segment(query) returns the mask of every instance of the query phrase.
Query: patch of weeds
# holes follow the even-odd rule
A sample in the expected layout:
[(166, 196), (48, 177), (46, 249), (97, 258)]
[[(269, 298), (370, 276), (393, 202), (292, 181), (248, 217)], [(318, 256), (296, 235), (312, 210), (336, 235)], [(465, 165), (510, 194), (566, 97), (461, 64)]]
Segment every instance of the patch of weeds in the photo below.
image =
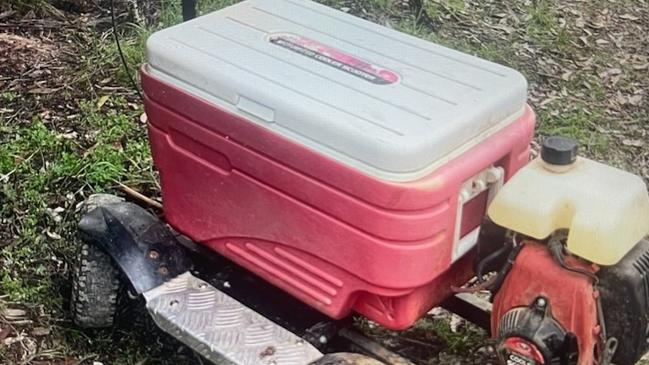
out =
[(538, 133), (542, 136), (561, 135), (576, 138), (590, 153), (601, 154), (607, 150), (610, 141), (607, 135), (596, 130), (595, 127), (604, 125), (603, 118), (599, 110), (590, 110), (585, 106), (576, 106), (553, 115), (544, 110), (538, 111), (538, 121), (539, 119)]
[[(82, 64), (75, 79), (86, 84), (90, 90), (94, 88), (93, 84), (97, 79), (101, 82), (112, 82), (116, 81), (125, 87), (132, 88), (129, 77), (122, 64), (118, 49), (112, 34), (108, 32), (99, 37), (87, 39), (85, 54), (81, 58)], [(143, 63), (145, 58), (144, 51), (144, 44), (151, 31), (145, 28), (131, 24), (121, 27), (118, 30), (122, 52), (131, 72), (133, 77), (137, 80), (137, 73), (139, 66)]]
[(596, 75), (585, 73), (576, 73), (572, 79), (564, 84), (566, 86), (566, 90), (571, 93), (585, 93), (584, 98), (594, 101), (602, 101), (606, 99), (606, 90), (602, 82), (602, 79)]
[(79, 199), (84, 198), (82, 192), (109, 191), (117, 181), (125, 181), (132, 178), (138, 181), (151, 183), (151, 175), (142, 175), (149, 170), (142, 167), (150, 158), (144, 128), (138, 121), (140, 110), (131, 108), (124, 98), (114, 97), (99, 110), (95, 103), (85, 102), (80, 106), (82, 117), (76, 121), (78, 131), (88, 130), (89, 139), (65, 139), (49, 124), (37, 119), (29, 125), (5, 126), (9, 131), (0, 145), (0, 174), (3, 178), (0, 187), (0, 200), (4, 201), (0, 209), (0, 219), (8, 222), (14, 237), (0, 253), (0, 291), (9, 295), (12, 300), (55, 304), (61, 301), (61, 294), (54, 286), (51, 276), (66, 275), (64, 264), (74, 253), (76, 215), (74, 208)]
[(607, 123), (605, 116), (605, 111), (601, 105), (607, 98), (607, 93), (601, 79), (595, 75), (578, 72), (572, 76), (570, 80), (562, 81), (557, 84), (565, 90), (566, 96), (554, 101), (551, 111), (543, 109), (537, 110), (539, 123), (538, 133), (542, 136), (557, 135), (571, 136), (579, 140), (588, 152), (596, 156), (600, 156), (605, 153), (609, 146), (610, 140), (608, 133), (604, 133)]
[(481, 329), (473, 325), (466, 322), (461, 323), (457, 329), (453, 330), (450, 323), (450, 319), (438, 319), (428, 316), (418, 321), (415, 326), (411, 331), (419, 338), (424, 338), (432, 336), (438, 341), (442, 342), (442, 346), (450, 352), (457, 354), (465, 354), (473, 350), (482, 343), (486, 337), (486, 333)]
[(559, 15), (556, 12), (554, 4), (548, 0), (540, 0), (532, 3), (528, 10), (529, 18), (526, 30), (530, 40), (537, 44), (540, 48), (554, 52), (566, 53), (574, 48), (572, 45), (573, 37), (566, 27), (561, 25), (558, 19)]
[(48, 302), (46, 293), (50, 283), (44, 265), (50, 256), (40, 234), (45, 220), (44, 210), (47, 206), (45, 196), (52, 191), (48, 183), (50, 179), (47, 161), (49, 157), (58, 153), (61, 147), (51, 132), (38, 120), (32, 126), (19, 131), (15, 139), (3, 144), (0, 148), (0, 155), (6, 156), (0, 162), (1, 172), (11, 183), (3, 184), (0, 199), (4, 202), (0, 218), (10, 222), (16, 235), (14, 243), (0, 252), (0, 288), (13, 300)]
[(7, 103), (10, 103), (17, 99), (19, 96), (16, 92), (8, 91), (0, 94), (0, 100), (1, 100)]
[(390, 338), (389, 343), (398, 343), (402, 337), (424, 342), (454, 354), (466, 354), (482, 344), (487, 336), (485, 331), (467, 322), (463, 321), (455, 330), (451, 328), (450, 318), (436, 318), (432, 316), (425, 316), (419, 320), (409, 329), (403, 332), (397, 332), (388, 330), (362, 317), (356, 317), (354, 323), (356, 327), (364, 333), (376, 339), (385, 339)]
[(84, 102), (80, 103), (80, 110), (83, 115), (83, 124), (99, 132), (95, 138), (96, 142), (102, 144), (112, 143), (118, 141), (121, 137), (133, 135), (138, 126), (134, 123), (135, 112), (124, 113), (122, 109), (128, 108), (125, 98), (116, 97), (109, 100), (106, 105), (107, 112), (98, 111), (96, 104), (91, 102)]
[(376, 19), (385, 19), (393, 17), (396, 3), (399, 3), (394, 0), (314, 0), (323, 5), (338, 9), (345, 9), (345, 11), (365, 18)]
[(395, 25), (395, 29), (405, 33), (430, 40), (434, 39), (438, 40), (436, 33), (430, 33), (428, 29), (419, 22), (417, 18), (413, 17), (414, 18), (404, 18), (399, 20)]
[[(129, 71), (134, 74), (130, 76), (136, 79), (139, 68), (145, 61), (144, 45), (151, 32), (150, 30), (133, 24), (130, 29), (123, 32), (123, 34), (130, 32), (129, 36), (120, 35), (120, 44), (123, 55), (129, 67)], [(115, 42), (110, 42), (106, 47), (102, 49), (104, 54), (111, 57), (112, 64), (117, 66), (116, 71), (118, 82), (124, 85), (131, 86), (129, 76), (126, 69), (122, 65), (117, 46)]]
[(86, 172), (87, 183), (96, 191), (104, 191), (103, 187), (108, 185), (112, 182), (119, 181), (124, 171), (123, 165), (125, 160), (122, 152), (117, 150), (115, 146), (111, 145), (99, 145), (92, 153), (89, 159), (90, 163)]
[[(165, 28), (179, 23), (183, 21), (182, 14), (181, 2), (174, 0), (161, 0), (161, 12), (156, 26), (149, 30), (150, 32), (159, 29)], [(243, 0), (202, 0), (197, 2), (197, 13), (199, 16), (241, 2)]]
[(464, 11), (466, 7), (466, 4), (464, 0), (424, 0), (423, 9), (431, 18), (436, 19), (441, 18), (446, 12), (457, 13)]
[(573, 42), (574, 37), (570, 31), (565, 27), (560, 27), (557, 31), (556, 36), (552, 44), (556, 46), (561, 52), (566, 53), (575, 49)]
[[(212, 11), (218, 10), (228, 6), (233, 5), (242, 1), (243, 0), (205, 0), (199, 1), (198, 8), (198, 13), (202, 15), (208, 13)], [(382, 1), (388, 1), (384, 0)]]
[[(93, 189), (100, 191), (113, 182), (133, 178), (142, 179), (141, 174), (150, 170), (151, 166), (150, 152), (144, 127), (138, 123), (137, 115), (141, 112), (139, 110), (123, 113), (123, 109), (127, 108), (127, 102), (122, 98), (116, 98), (105, 105), (110, 109), (105, 113), (98, 112), (95, 105), (91, 103), (82, 104), (81, 109), (84, 115), (84, 124), (95, 131), (99, 131), (94, 140), (94, 145), (84, 154), (88, 162), (84, 170), (86, 181)], [(149, 183), (153, 177), (148, 176)]]
[(516, 56), (514, 48), (510, 44), (506, 44), (491, 42), (482, 42), (476, 49), (474, 53), (481, 58), (517, 69), (519, 68), (518, 59)]
[(530, 5), (529, 12), (530, 21), (528, 27), (528, 31), (533, 31), (534, 33), (545, 34), (556, 26), (556, 19), (555, 12), (551, 3), (546, 0), (535, 1)]
[(43, 283), (35, 285), (30, 285), (21, 280), (15, 279), (5, 273), (2, 278), (0, 284), (4, 292), (7, 293), (9, 300), (14, 301), (26, 301), (31, 302), (38, 300), (42, 303), (41, 299), (43, 299), (48, 283)]
[(363, 8), (371, 12), (382, 11), (387, 11), (391, 8), (393, 1), (391, 0), (361, 0), (356, 2)]
[[(120, 40), (121, 50), (130, 72), (130, 77), (123, 66), (118, 47), (114, 41), (112, 30), (107, 31), (100, 37), (90, 38), (87, 47), (87, 54), (82, 57), (83, 63), (77, 79), (84, 81), (91, 87), (93, 82), (97, 80), (111, 80), (116, 77), (117, 82), (127, 88), (133, 87), (130, 81), (131, 76), (137, 83), (139, 67), (146, 61), (145, 48), (146, 41), (153, 32), (182, 22), (181, 2), (172, 0), (162, 0), (159, 22), (155, 26), (146, 27), (131, 23), (122, 24), (118, 26), (118, 36)], [(242, 0), (205, 0), (198, 2), (197, 10), (200, 15), (235, 4)]]

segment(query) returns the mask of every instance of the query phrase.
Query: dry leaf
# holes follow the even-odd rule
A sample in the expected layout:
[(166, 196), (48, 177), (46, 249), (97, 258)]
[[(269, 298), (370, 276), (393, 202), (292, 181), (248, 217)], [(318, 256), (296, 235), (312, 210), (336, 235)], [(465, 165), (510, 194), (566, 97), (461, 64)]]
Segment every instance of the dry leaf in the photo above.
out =
[(52, 332), (51, 331), (49, 328), (41, 327), (34, 327), (31, 332), (32, 335), (36, 337), (43, 337), (48, 335)]
[(45, 233), (46, 233), (46, 236), (53, 240), (59, 240), (63, 238), (58, 234), (55, 232), (51, 232), (48, 228)]
[(110, 97), (110, 95), (103, 95), (105, 96), (101, 96), (98, 101), (96, 107), (97, 105), (97, 109), (101, 109), (102, 107)]
[(639, 95), (635, 95), (628, 98), (628, 104), (630, 104), (636, 106), (640, 105), (642, 101), (643, 97), (643, 95), (637, 94)]
[(622, 70), (618, 68), (610, 68), (600, 73), (599, 75), (601, 78), (605, 78), (611, 76), (618, 75), (622, 73)]
[(635, 147), (643, 147), (645, 144), (645, 142), (641, 140), (631, 139), (624, 139), (622, 142), (623, 145)]
[(58, 133), (57, 138), (62, 139), (77, 139), (78, 135), (79, 134), (75, 131), (73, 131), (71, 132), (59, 134)]
[(561, 79), (565, 81), (571, 80), (570, 79), (573, 74), (575, 72), (571, 70), (568, 70), (561, 75)]
[(0, 314), (9, 320), (18, 319), (25, 319), (27, 314), (26, 310), (11, 308), (5, 308), (4, 310), (0, 311)]
[(51, 94), (57, 91), (59, 89), (49, 88), (44, 87), (42, 88), (35, 88), (28, 91), (28, 93), (33, 94)]
[(633, 20), (631, 21), (639, 20), (640, 18), (636, 16), (629, 14), (622, 14), (624, 15), (620, 15), (619, 18), (627, 20)]

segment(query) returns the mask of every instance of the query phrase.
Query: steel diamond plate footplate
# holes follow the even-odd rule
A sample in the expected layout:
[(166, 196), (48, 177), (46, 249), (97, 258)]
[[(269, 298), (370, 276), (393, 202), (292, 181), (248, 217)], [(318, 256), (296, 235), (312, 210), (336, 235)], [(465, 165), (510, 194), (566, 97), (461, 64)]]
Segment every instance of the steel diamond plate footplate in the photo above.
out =
[(164, 284), (144, 293), (148, 309), (159, 327), (171, 334), (216, 364), (257, 365), (307, 365), (323, 355), (310, 344), (294, 334), (259, 314), (205, 282), (186, 272)]

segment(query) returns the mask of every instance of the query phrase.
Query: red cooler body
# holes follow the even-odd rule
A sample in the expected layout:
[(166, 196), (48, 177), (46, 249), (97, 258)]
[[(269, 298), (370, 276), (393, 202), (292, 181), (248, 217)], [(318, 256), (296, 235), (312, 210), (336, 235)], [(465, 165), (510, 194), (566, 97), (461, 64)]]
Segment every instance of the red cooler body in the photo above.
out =
[(251, 0), (153, 34), (147, 44), (149, 62), (141, 71), (153, 158), (160, 174), (166, 219), (174, 228), (228, 258), (335, 319), (356, 311), (387, 327), (398, 330), (408, 326), (451, 294), (451, 286), (464, 284), (471, 276), (472, 251), (489, 199), (506, 180), (527, 162), (535, 115), (526, 105), (526, 82), (520, 74), (507, 68), (384, 28), (311, 2), (287, 0)]

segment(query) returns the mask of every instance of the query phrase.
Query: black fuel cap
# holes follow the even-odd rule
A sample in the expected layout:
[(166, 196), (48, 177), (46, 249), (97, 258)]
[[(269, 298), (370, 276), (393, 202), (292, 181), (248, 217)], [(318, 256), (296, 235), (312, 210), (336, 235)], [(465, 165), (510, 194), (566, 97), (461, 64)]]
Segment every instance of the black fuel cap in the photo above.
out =
[(553, 136), (545, 139), (542, 144), (541, 155), (542, 160), (550, 164), (563, 166), (571, 164), (576, 161), (579, 144), (575, 139), (557, 136)]

